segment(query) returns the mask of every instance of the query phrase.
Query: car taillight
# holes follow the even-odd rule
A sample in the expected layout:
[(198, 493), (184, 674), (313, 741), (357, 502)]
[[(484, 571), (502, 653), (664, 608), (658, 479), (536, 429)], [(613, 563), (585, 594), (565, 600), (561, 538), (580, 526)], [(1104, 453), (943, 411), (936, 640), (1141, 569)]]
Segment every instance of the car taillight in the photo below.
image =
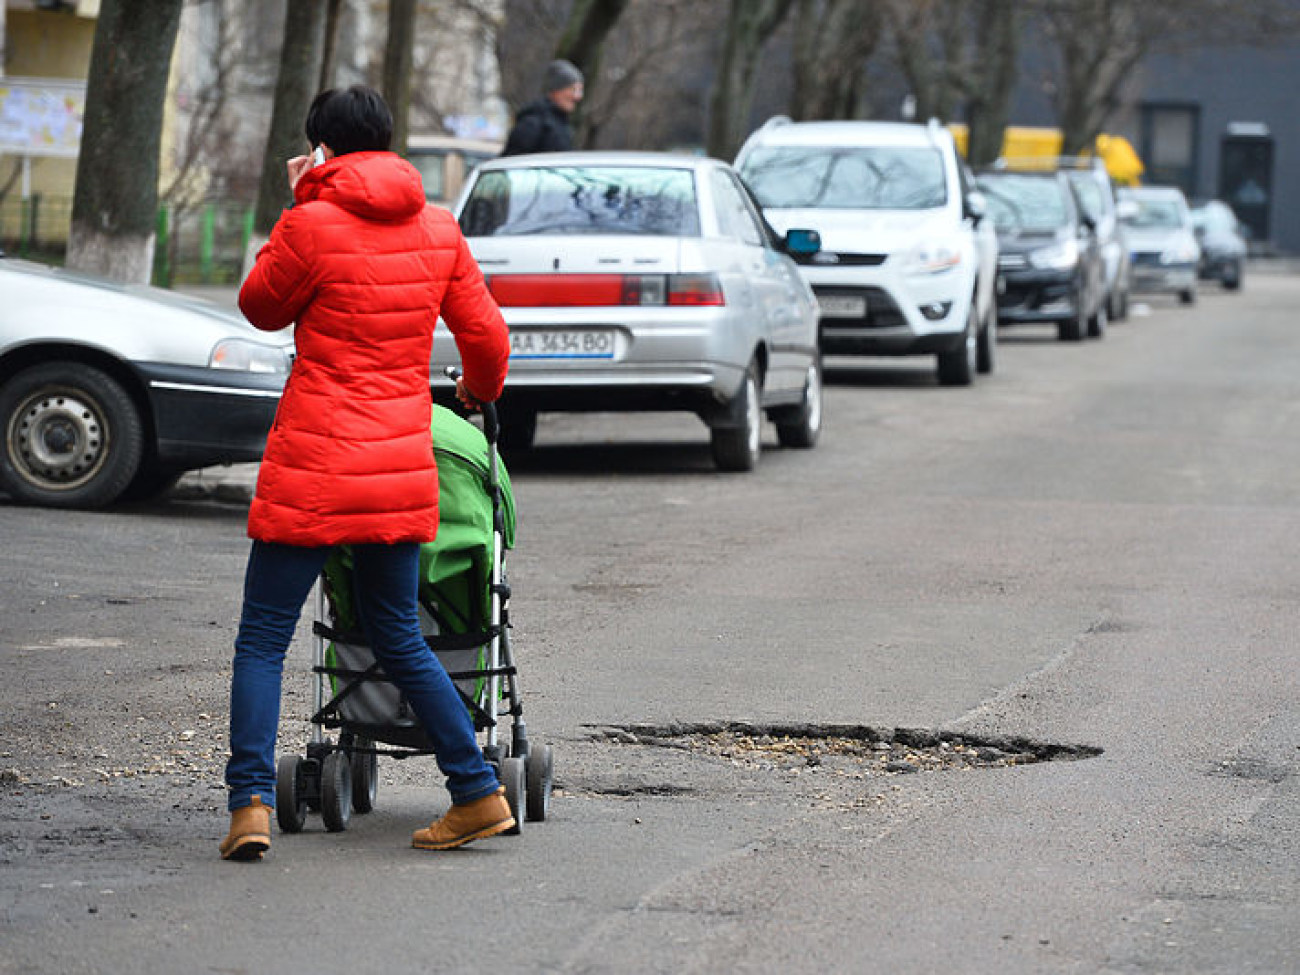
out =
[(720, 306), (725, 304), (725, 299), (718, 276), (712, 273), (703, 274), (685, 274), (669, 276), (668, 304), (680, 306)]
[(726, 304), (719, 279), (715, 273), (664, 275), (574, 274), (508, 274), (492, 275), (487, 278), (488, 287), (500, 307), (585, 307), (608, 306), (718, 306)]

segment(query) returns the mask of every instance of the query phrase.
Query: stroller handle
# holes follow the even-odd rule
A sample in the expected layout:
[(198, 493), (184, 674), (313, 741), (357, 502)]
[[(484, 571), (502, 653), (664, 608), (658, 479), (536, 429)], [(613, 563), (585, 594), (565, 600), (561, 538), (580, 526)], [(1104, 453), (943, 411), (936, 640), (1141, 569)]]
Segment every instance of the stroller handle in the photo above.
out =
[[(480, 407), (484, 420), (484, 435), (489, 444), (495, 446), (498, 440), (499, 428), (498, 416), (495, 403), (491, 402), (480, 403)], [(447, 366), (444, 370), (444, 374), (453, 382), (458, 381), (463, 375), (461, 369), (456, 366)]]

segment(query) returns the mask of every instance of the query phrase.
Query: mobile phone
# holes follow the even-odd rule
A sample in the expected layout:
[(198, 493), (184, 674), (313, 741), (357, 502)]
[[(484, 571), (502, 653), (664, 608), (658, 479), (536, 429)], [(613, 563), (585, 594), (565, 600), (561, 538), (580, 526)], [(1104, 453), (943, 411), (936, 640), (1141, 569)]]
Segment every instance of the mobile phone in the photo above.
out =
[(326, 162), (326, 158), (322, 147), (317, 146), (312, 153), (313, 166), (320, 166)]

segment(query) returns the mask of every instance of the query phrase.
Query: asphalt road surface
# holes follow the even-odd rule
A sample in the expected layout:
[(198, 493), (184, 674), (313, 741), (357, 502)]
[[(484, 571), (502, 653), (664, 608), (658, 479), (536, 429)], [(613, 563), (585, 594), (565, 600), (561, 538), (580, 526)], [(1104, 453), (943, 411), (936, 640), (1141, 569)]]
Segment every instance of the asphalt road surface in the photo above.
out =
[[(1300, 278), (1258, 274), (1235, 296), (1207, 287), (1193, 309), (1155, 298), (1099, 341), (1062, 345), (1046, 328), (1004, 332), (997, 372), (962, 390), (935, 386), (931, 361), (832, 361), (823, 440), (814, 452), (767, 449), (754, 475), (715, 474), (703, 426), (689, 416), (543, 417), (536, 449), (509, 457), (520, 513), (512, 615), (531, 737), (555, 747), (557, 788), (547, 821), (451, 853), (411, 851), (408, 834), (446, 808), (433, 763), (383, 761), (377, 810), (330, 834), (315, 816), (301, 835), (278, 835), (264, 863), (228, 864), (216, 856), (227, 823), (220, 781), (229, 662), (246, 547), (243, 506), (182, 496), (96, 515), (0, 506), (0, 972), (431, 972), (1279, 973), (1300, 971), (1300, 650), (1300, 437)], [(288, 662), (282, 748), (303, 748), (310, 686), (305, 631)]]

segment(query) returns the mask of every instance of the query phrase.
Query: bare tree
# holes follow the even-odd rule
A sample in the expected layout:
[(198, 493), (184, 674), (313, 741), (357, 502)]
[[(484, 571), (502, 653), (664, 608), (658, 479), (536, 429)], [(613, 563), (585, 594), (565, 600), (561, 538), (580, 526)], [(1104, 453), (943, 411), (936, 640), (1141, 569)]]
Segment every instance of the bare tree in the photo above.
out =
[(878, 46), (885, 26), (880, 5), (859, 0), (797, 0), (794, 12), (793, 80), (790, 114), (796, 120), (857, 118), (862, 115), (866, 93), (866, 63)]
[(706, 146), (709, 155), (717, 158), (730, 159), (740, 147), (747, 129), (752, 105), (755, 74), (765, 44), (784, 20), (791, 7), (792, 0), (731, 0), (720, 60), (711, 95)]
[(1300, 10), (1292, 0), (1035, 0), (1042, 26), (1058, 57), (1049, 88), (1063, 138), (1063, 152), (1073, 154), (1091, 147), (1122, 100), (1123, 87), (1141, 61), (1153, 51), (1169, 51), (1209, 44), (1236, 43), (1251, 46), (1266, 46), (1300, 37)]
[[(555, 51), (555, 57), (570, 61), (584, 73), (587, 88), (597, 90), (600, 84), (600, 66), (603, 49), (607, 38), (628, 5), (628, 0), (575, 0), (567, 23)], [(594, 144), (595, 134), (580, 103), (574, 121), (576, 146), (589, 148)]]
[(383, 66), (382, 92), (394, 117), (393, 150), (405, 156), (408, 140), (414, 44), (418, 6), (417, 0), (389, 0), (388, 25)]
[(161, 128), (169, 67), (183, 5), (182, 0), (102, 0), (91, 55), (81, 150), (78, 160), (67, 265), (132, 283), (149, 281), (155, 238)]
[(317, 89), (324, 47), (327, 7), (316, 0), (288, 0), (281, 53), (269, 132), (264, 155), (254, 222), (255, 235), (261, 238), (268, 236), (282, 211), (292, 201), (284, 164), (288, 158), (302, 153), (305, 143), (302, 127), (308, 109)]
[(976, 52), (965, 89), (965, 112), (968, 129), (967, 158), (973, 166), (989, 165), (1000, 155), (1004, 141), (1012, 92), (1018, 77), (1019, 38), (1023, 25), (1021, 0), (976, 0), (976, 17), (978, 25), (975, 35)]
[(922, 121), (934, 117), (945, 123), (953, 120), (965, 86), (965, 76), (968, 69), (969, 0), (884, 0), (883, 9), (889, 25), (899, 69), (908, 84), (915, 103), (915, 117)]

